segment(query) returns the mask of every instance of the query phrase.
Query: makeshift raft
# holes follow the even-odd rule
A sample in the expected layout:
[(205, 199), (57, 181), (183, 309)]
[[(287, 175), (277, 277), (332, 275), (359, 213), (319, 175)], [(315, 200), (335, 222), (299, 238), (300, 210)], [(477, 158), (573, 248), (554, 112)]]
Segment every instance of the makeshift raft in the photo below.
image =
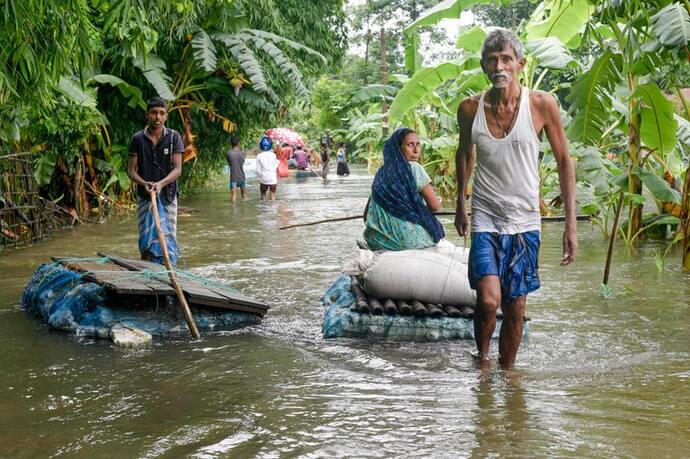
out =
[[(351, 277), (346, 275), (338, 278), (328, 289), (322, 298), (322, 302), (326, 308), (322, 330), (325, 339), (343, 337), (419, 341), (435, 341), (455, 339), (474, 339), (473, 308), (466, 306), (423, 304), (417, 301), (397, 301), (368, 298)], [(497, 318), (497, 325), (493, 337), (497, 339), (503, 315), (499, 314)], [(525, 318), (523, 336), (527, 337), (529, 318)]]
[[(113, 330), (124, 328), (140, 330), (149, 334), (159, 336), (189, 333), (183, 314), (178, 304), (165, 267), (161, 265), (141, 260), (133, 260), (99, 253), (97, 258), (52, 257), (53, 263), (41, 264), (24, 290), (22, 301), (24, 307), (42, 317), (52, 328), (74, 332), (81, 336), (113, 338)], [(175, 273), (200, 331), (227, 331), (260, 323), (269, 306), (249, 298), (222, 284), (176, 269)]]

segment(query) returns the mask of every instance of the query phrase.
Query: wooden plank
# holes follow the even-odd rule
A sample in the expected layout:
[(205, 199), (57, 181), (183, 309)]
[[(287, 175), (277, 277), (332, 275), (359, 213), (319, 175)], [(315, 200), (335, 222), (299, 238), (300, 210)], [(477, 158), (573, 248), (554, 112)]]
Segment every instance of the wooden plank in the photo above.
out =
[[(237, 310), (254, 313), (263, 316), (269, 308), (268, 306), (243, 295), (223, 289), (219, 287), (207, 285), (197, 280), (185, 276), (184, 272), (176, 270), (178, 281), (183, 289), (190, 304), (195, 304), (232, 310)], [(161, 272), (154, 277), (159, 281), (169, 285), (169, 280), (167, 274), (163, 266), (149, 261), (125, 259), (106, 254), (99, 253), (99, 256), (107, 257), (116, 263), (131, 270), (147, 270)]]
[(100, 263), (92, 261), (77, 261), (73, 259), (53, 257), (53, 259), (60, 263), (67, 268), (73, 271), (82, 273), (87, 280), (92, 281), (104, 286), (110, 292), (123, 295), (170, 295), (174, 294), (174, 290), (168, 285), (154, 280), (145, 279), (137, 277), (132, 271), (111, 262), (105, 263)]
[[(131, 278), (131, 272), (111, 263), (104, 264), (93, 262), (81, 262), (77, 263), (68, 259), (56, 260), (65, 267), (75, 272), (81, 273), (86, 280), (97, 283), (104, 286), (110, 292), (114, 292), (120, 294), (128, 294), (151, 295), (157, 294), (151, 286)], [(121, 274), (114, 272), (103, 272), (110, 269), (117, 271), (121, 271)]]
[[(186, 276), (185, 272), (176, 270), (180, 284), (184, 286), (185, 290), (189, 289), (192, 294), (199, 296), (208, 296), (211, 298), (224, 298), (233, 303), (248, 306), (253, 306), (263, 309), (268, 309), (267, 305), (252, 299), (239, 293), (227, 290), (219, 286), (205, 284), (198, 280)], [(132, 269), (144, 270), (161, 271), (162, 265), (143, 260), (135, 260), (123, 259), (104, 254), (98, 254), (111, 258), (114, 262), (119, 263)], [(167, 273), (161, 272), (160, 277), (156, 277), (159, 281), (167, 283)]]
[(151, 266), (137, 266), (137, 261), (104, 254), (99, 252), (98, 255), (107, 258), (114, 264), (121, 267), (128, 272), (137, 272), (150, 270), (157, 273), (149, 275), (140, 278), (140, 282), (148, 284), (160, 294), (167, 295), (174, 295), (175, 293), (169, 282), (166, 269), (163, 265), (147, 262), (142, 260), (143, 263), (147, 263)]

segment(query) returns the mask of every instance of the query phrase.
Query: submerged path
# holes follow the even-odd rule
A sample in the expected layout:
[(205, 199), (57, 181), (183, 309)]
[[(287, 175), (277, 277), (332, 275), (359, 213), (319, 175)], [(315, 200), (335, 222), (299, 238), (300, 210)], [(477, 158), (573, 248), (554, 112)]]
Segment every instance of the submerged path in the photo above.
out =
[[(585, 221), (579, 223), (580, 253), (575, 265), (559, 268), (562, 223), (545, 223), (540, 268), (543, 288), (529, 299), (530, 337), (519, 352), (516, 371), (508, 374), (495, 370), (480, 374), (471, 361), (472, 342), (404, 344), (346, 340), (324, 341), (321, 337), (322, 310), (318, 299), (353, 251), (363, 223), (357, 220), (278, 231), (279, 226), (357, 213), (364, 208), (372, 177), (355, 167), (351, 176), (325, 183), (313, 178), (280, 182), (276, 203), (258, 203), (258, 187), (251, 183), (249, 202), (231, 205), (226, 188), (210, 189), (180, 202), (196, 212), (180, 215), (178, 227), (183, 260), (194, 273), (219, 280), (272, 306), (262, 325), (223, 335), (205, 336), (199, 341), (175, 340), (157, 341), (150, 350), (128, 351), (100, 342), (49, 331), (41, 323), (25, 315), (18, 304), (20, 292), (34, 269), (52, 255), (90, 256), (99, 251), (136, 257), (135, 218), (112, 219), (104, 225), (73, 229), (45, 243), (0, 256), (0, 441), (3, 457), (67, 455), (239, 457), (312, 456), (544, 456), (682, 456), (690, 447), (687, 407), (690, 402), (690, 305), (690, 275), (682, 273), (675, 258), (661, 274), (654, 265), (655, 250), (664, 246), (647, 244), (638, 255), (626, 255), (621, 248), (615, 255), (612, 276), (615, 297), (604, 301), (599, 292), (606, 247), (598, 231)], [(457, 242), (450, 217), (442, 218), (448, 235)]]

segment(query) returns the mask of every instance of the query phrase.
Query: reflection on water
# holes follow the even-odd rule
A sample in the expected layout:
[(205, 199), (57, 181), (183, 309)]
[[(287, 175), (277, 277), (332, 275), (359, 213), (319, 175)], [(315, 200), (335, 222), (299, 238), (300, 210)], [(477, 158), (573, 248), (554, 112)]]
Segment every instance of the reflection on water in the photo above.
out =
[[(92, 256), (98, 250), (136, 257), (136, 225), (132, 217), (113, 219), (104, 226), (73, 229), (46, 243), (0, 256), (0, 395), (0, 456), (168, 456), (221, 457), (427, 456), (462, 457), (511, 456), (684, 456), (690, 445), (690, 377), (689, 276), (681, 271), (675, 254), (661, 274), (655, 270), (653, 243), (630, 255), (617, 251), (611, 276), (616, 296), (605, 301), (599, 293), (606, 248), (597, 231), (580, 223), (580, 256), (574, 266), (559, 267), (561, 224), (545, 224), (540, 264), (543, 288), (529, 298), (527, 310), (532, 319), (529, 339), (522, 344), (515, 371), (477, 370), (470, 356), (473, 342), (421, 343), (380, 343), (363, 340), (322, 340), (320, 296), (355, 249), (355, 239), (363, 231), (361, 219), (280, 231), (278, 226), (362, 213), (372, 178), (356, 168), (351, 176), (324, 183), (317, 178), (281, 181), (275, 203), (258, 203), (258, 188), (250, 183), (249, 202), (230, 204), (228, 191), (221, 187), (184, 199), (181, 204), (197, 211), (179, 215), (179, 240), (185, 265), (197, 274), (220, 280), (273, 306), (263, 324), (253, 328), (203, 337), (200, 341), (158, 340), (150, 350), (133, 351), (50, 331), (18, 307), (20, 292), (34, 269), (52, 255)], [(444, 217), (446, 232), (453, 236), (452, 218)]]

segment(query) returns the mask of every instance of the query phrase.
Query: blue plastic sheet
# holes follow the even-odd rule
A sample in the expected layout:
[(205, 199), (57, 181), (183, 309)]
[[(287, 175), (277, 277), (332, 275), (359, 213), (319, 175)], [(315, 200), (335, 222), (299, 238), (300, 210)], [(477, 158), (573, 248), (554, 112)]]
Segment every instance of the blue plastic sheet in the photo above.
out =
[[(177, 304), (166, 305), (163, 297), (159, 308), (151, 309), (118, 307), (102, 286), (84, 279), (81, 275), (69, 270), (57, 263), (42, 264), (36, 271), (23, 292), (22, 303), (25, 309), (38, 315), (52, 328), (74, 332), (83, 336), (108, 337), (111, 328), (118, 324), (128, 327), (134, 327), (159, 336), (189, 333), (182, 311)], [(227, 331), (261, 323), (261, 318), (253, 314), (242, 312), (193, 309), (193, 315), (200, 331)]]
[[(362, 314), (351, 310), (351, 306), (355, 303), (355, 296), (350, 290), (350, 276), (341, 276), (328, 288), (321, 301), (326, 308), (322, 330), (325, 339), (344, 337), (408, 341), (437, 341), (455, 339), (474, 339), (473, 320), (468, 318), (455, 318), (447, 317), (439, 318), (392, 315), (380, 315)], [(493, 338), (497, 338), (501, 323), (499, 318)], [(528, 322), (524, 322), (524, 337), (528, 331)]]

